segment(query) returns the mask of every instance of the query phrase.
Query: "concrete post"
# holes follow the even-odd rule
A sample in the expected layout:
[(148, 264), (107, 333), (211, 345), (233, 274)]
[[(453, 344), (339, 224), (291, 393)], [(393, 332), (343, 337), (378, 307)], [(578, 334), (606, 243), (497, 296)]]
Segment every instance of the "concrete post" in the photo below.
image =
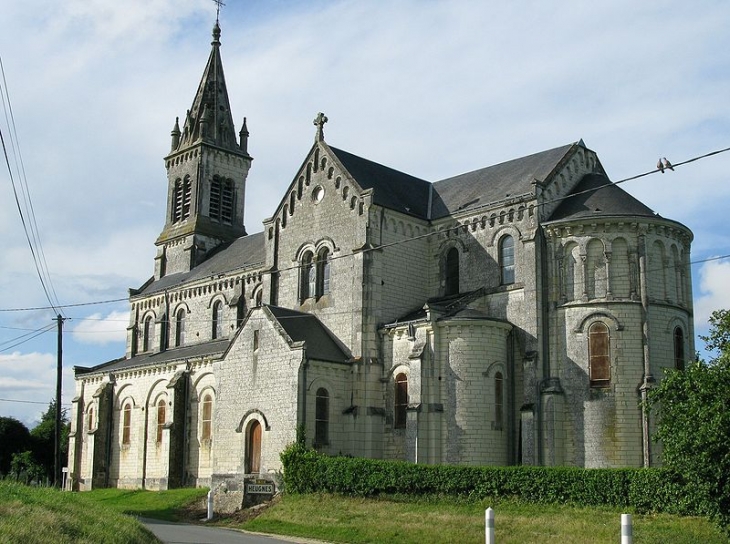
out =
[(632, 544), (633, 540), (632, 520), (632, 516), (629, 514), (621, 514), (621, 544)]
[(213, 507), (214, 502), (213, 497), (213, 493), (212, 489), (208, 491), (207, 498), (207, 520), (209, 521), (213, 519), (214, 512)]
[(485, 526), (486, 544), (495, 544), (494, 523), (494, 511), (490, 506), (485, 512)]

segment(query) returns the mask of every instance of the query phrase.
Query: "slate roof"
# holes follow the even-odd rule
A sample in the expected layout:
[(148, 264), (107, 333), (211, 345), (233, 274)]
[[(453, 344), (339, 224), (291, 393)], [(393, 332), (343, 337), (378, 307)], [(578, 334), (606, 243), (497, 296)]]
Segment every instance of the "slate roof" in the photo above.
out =
[(333, 152), (345, 168), (363, 189), (374, 189), (374, 202), (380, 206), (424, 219), (428, 219), (429, 195), (432, 186), (429, 182), (360, 157), (339, 149), (330, 147)]
[(261, 232), (238, 238), (229, 244), (223, 244), (213, 250), (206, 260), (188, 272), (167, 275), (142, 288), (138, 294), (147, 295), (197, 280), (228, 273), (241, 269), (264, 263), (265, 257), (265, 242), (264, 233)]
[(205, 357), (217, 358), (221, 357), (230, 344), (231, 339), (222, 339), (209, 342), (168, 349), (162, 352), (140, 354), (134, 357), (117, 359), (92, 367), (75, 367), (76, 375), (102, 371), (107, 372), (113, 372), (138, 367), (162, 364), (185, 359)]
[(434, 194), (431, 217), (435, 219), (449, 215), (459, 211), (481, 206), (502, 200), (511, 196), (535, 192), (532, 183), (536, 180), (542, 182), (548, 179), (571, 150), (580, 144), (570, 144), (452, 177), (434, 183)]
[(638, 216), (657, 217), (652, 210), (609, 180), (604, 174), (586, 174), (574, 188), (569, 195), (552, 214), (548, 221), (553, 221), (605, 216)]
[(351, 357), (343, 346), (332, 332), (328, 330), (325, 326), (316, 316), (294, 310), (273, 306), (266, 306), (290, 338), (295, 342), (304, 342), (308, 359), (313, 359), (343, 363), (349, 361)]

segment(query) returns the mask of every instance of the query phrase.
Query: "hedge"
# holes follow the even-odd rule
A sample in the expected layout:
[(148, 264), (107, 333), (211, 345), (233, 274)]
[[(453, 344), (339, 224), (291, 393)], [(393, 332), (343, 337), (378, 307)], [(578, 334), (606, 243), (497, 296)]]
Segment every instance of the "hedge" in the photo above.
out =
[(467, 498), (477, 500), (492, 498), (513, 498), (533, 503), (566, 503), (593, 506), (633, 507), (637, 512), (664, 512), (685, 515), (712, 515), (714, 505), (699, 492), (686, 485), (681, 476), (667, 469), (585, 469), (565, 467), (545, 467), (523, 466), (497, 467), (438, 465), (422, 465), (399, 461), (388, 461), (360, 458), (327, 456), (294, 443), (281, 454), (285, 491), (296, 494), (326, 492), (363, 497), (381, 495), (429, 496), (434, 495)]

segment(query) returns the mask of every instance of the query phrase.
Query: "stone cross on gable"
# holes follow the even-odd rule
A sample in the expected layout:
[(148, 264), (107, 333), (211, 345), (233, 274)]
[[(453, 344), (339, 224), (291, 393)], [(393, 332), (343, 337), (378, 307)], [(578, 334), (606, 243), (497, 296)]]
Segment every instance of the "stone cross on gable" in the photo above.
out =
[(324, 124), (329, 121), (327, 117), (323, 112), (319, 112), (313, 122), (314, 125), (317, 126), (317, 131), (315, 141), (324, 141)]

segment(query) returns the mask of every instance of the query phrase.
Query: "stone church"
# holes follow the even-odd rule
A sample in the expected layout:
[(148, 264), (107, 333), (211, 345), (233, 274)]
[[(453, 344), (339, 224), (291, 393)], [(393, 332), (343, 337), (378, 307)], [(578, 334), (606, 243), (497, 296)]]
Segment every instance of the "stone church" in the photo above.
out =
[(314, 119), (314, 142), (262, 230), (248, 235), (244, 220), (246, 184), (251, 165), (246, 118), (236, 133), (221, 61), (219, 25), (215, 24), (210, 55), (189, 112), (173, 125), (170, 153), (164, 158), (168, 186), (164, 225), (155, 245), (154, 275), (129, 294), (130, 316), (125, 356), (90, 368), (76, 367), (69, 453), (70, 485), (75, 489), (118, 487), (161, 489), (183, 486), (241, 487), (244, 478), (275, 479), (281, 468), (279, 453), (304, 429), (307, 444), (324, 453), (435, 464), (636, 467), (658, 464), (661, 451), (651, 438), (654, 421), (640, 409), (641, 400), (666, 368), (680, 368), (694, 355), (690, 263), (691, 230), (659, 215), (610, 181), (596, 153), (579, 141), (438, 181), (423, 180), (329, 145), (324, 136), (325, 115)]

